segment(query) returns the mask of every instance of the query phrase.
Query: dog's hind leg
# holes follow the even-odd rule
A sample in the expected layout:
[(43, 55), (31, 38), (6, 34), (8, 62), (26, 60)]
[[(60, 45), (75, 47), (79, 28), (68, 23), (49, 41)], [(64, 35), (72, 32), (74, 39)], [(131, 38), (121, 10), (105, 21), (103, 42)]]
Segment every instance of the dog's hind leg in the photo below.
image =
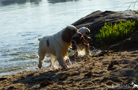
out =
[(38, 67), (41, 68), (42, 66), (42, 61), (45, 57), (46, 52), (42, 50), (39, 50), (39, 62)]
[(85, 54), (88, 55), (89, 55), (89, 47), (85, 47)]

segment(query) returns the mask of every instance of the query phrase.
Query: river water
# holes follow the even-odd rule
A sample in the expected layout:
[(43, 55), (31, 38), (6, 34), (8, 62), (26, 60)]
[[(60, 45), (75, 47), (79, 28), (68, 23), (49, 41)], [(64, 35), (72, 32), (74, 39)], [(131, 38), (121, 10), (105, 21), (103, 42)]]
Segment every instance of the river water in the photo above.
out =
[[(18, 72), (26, 70), (33, 70), (37, 68), (38, 59), (37, 57), (38, 49), (38, 45), (39, 43), (37, 39), (43, 37), (43, 36), (53, 34), (57, 32), (66, 26), (71, 24), (81, 18), (93, 12), (94, 11), (99, 10), (103, 11), (108, 10), (116, 11), (127, 10), (130, 4), (132, 3), (128, 3), (136, 0), (83, 0), (14, 0), (10, 0), (4, 1), (0, 0), (0, 76)], [(138, 10), (138, 6), (136, 2), (135, 8), (133, 5), (128, 9), (137, 10)], [(44, 67), (50, 64), (47, 62), (48, 58), (45, 58), (43, 65)]]

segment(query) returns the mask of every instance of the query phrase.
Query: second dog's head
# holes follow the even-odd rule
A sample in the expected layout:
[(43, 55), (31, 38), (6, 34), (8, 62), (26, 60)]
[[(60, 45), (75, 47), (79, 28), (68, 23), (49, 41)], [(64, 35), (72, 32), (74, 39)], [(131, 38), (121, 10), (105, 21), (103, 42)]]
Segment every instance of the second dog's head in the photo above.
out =
[(78, 29), (78, 33), (79, 32), (83, 35), (86, 40), (91, 40), (90, 35), (90, 29), (89, 29), (86, 27), (82, 27)]
[(74, 35), (73, 36), (71, 40), (72, 44), (72, 50), (76, 50), (77, 48), (77, 44), (80, 44), (84, 42), (85, 41), (85, 37), (79, 32), (78, 32)]

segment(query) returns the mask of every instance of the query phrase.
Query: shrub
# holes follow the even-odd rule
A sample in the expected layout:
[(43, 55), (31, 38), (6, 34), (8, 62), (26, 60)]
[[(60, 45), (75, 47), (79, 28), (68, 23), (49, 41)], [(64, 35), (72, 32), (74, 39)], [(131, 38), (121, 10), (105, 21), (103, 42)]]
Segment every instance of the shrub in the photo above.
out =
[(124, 22), (120, 21), (119, 23), (115, 23), (113, 26), (112, 23), (106, 22), (105, 21), (105, 25), (101, 28), (99, 33), (94, 36), (98, 39), (95, 40), (101, 45), (99, 46), (110, 45), (117, 41), (122, 40), (130, 36), (136, 29), (135, 29), (138, 25), (138, 19), (135, 21), (129, 21), (129, 20)]

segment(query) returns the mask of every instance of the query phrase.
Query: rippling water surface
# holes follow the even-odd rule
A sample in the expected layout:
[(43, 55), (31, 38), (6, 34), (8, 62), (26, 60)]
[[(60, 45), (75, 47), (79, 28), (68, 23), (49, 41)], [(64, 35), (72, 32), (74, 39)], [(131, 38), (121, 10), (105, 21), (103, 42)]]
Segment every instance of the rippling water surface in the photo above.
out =
[[(12, 0), (2, 0), (0, 2), (0, 75), (4, 75), (13, 73), (25, 70), (32, 70), (36, 68), (37, 68), (37, 64), (38, 60), (37, 55), (38, 47), (38, 43), (37, 39), (43, 37), (43, 36), (53, 34), (60, 30), (64, 27), (71, 24), (81, 18), (97, 10), (105, 11), (106, 10), (113, 10), (115, 11), (126, 10), (129, 6), (131, 4), (126, 2), (132, 2), (136, 0), (83, 0)], [(138, 10), (138, 6), (136, 3), (135, 8), (130, 6), (130, 9), (137, 10)], [(44, 62), (43, 66), (46, 66), (50, 63)], [(45, 58), (45, 59), (44, 61), (45, 61), (49, 58)]]

